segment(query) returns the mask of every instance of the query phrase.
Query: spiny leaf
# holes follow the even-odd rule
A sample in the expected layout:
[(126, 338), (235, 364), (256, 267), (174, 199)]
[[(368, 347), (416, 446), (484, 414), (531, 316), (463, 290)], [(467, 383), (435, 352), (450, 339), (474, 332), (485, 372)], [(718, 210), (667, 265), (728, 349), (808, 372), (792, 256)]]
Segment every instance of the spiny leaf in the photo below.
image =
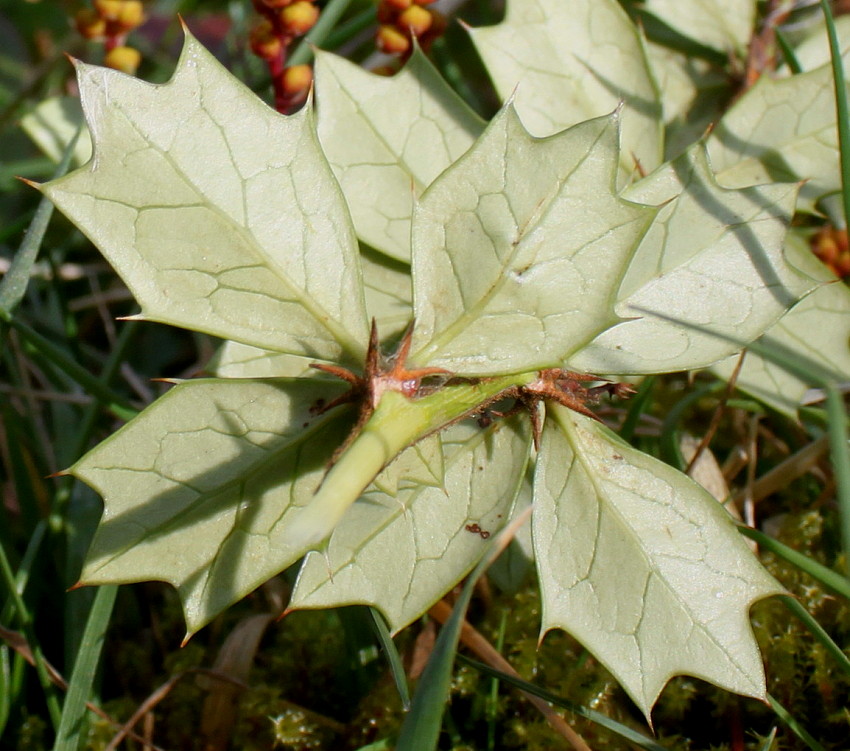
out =
[(484, 124), (450, 88), (420, 50), (416, 49), (405, 67), (391, 78), (368, 73), (358, 66), (329, 53), (317, 52), (318, 129), (322, 145), (344, 192), (359, 237), (374, 248), (403, 261), (410, 261), (410, 219), (414, 201), (438, 174), (463, 154), (483, 129)]
[(627, 179), (634, 175), (637, 161), (645, 171), (654, 169), (662, 159), (662, 122), (657, 90), (647, 62), (640, 34), (616, 0), (508, 0), (506, 19), (498, 25), (470, 30), (473, 41), (499, 94), (505, 99), (512, 97), (523, 124), (534, 136), (547, 136), (589, 119), (601, 116), (623, 105), (623, 149), (620, 160), (622, 178)]
[[(739, 346), (728, 339), (747, 342), (757, 337), (802, 295), (814, 288), (820, 280), (786, 260), (782, 242), (793, 213), (796, 185), (768, 185), (740, 190), (721, 189), (711, 172), (700, 144), (625, 192), (630, 199), (663, 206), (635, 252), (620, 289), (614, 310), (624, 321), (602, 333), (572, 360), (572, 367), (598, 373), (652, 373), (704, 367), (729, 355)], [(679, 325), (679, 321), (699, 327), (701, 331)], [(668, 318), (653, 318), (647, 310)]]
[(800, 208), (811, 212), (823, 197), (839, 192), (841, 186), (839, 168), (835, 98), (831, 66), (827, 64), (809, 72), (782, 79), (774, 79), (764, 76), (726, 112), (707, 141), (708, 153), (719, 182), (727, 187), (741, 187), (774, 181), (789, 182), (805, 181), (800, 190)]
[(188, 35), (177, 69), (170, 82), (158, 87), (108, 69), (77, 63), (80, 86), (96, 153), (88, 166), (44, 186), (42, 191), (92, 239), (123, 278), (141, 304), (144, 318), (179, 325), (270, 350), (326, 359), (363, 360), (368, 334), (356, 242), (343, 198), (320, 149), (309, 106), (290, 118), (276, 114), (224, 69), (197, 41)]
[(715, 49), (724, 54), (734, 53), (741, 57), (745, 56), (755, 23), (757, 0), (701, 0), (695, 3), (684, 3), (679, 0), (646, 0), (643, 7), (668, 26), (685, 36), (701, 44)]
[(513, 505), (528, 457), (530, 438), (529, 431), (512, 421), (483, 430), (473, 425), (459, 425), (446, 432), (443, 439), (446, 467), (444, 480), (440, 485), (424, 484), (416, 479), (423, 471), (416, 451), (425, 445), (439, 444), (437, 435), (404, 452), (391, 467), (399, 490), (394, 493), (379, 489), (383, 475), (351, 508), (331, 536), (324, 551), (308, 554), (299, 574), (291, 602), (292, 609), (327, 607), (357, 603), (371, 604), (381, 610), (393, 631), (398, 631), (425, 611), (472, 569), (483, 553), (485, 538), (501, 529), (511, 518)]
[(784, 591), (759, 564), (720, 505), (688, 477), (624, 443), (601, 424), (556, 405), (550, 410), (536, 467), (533, 533), (543, 600), (543, 632), (561, 626), (584, 644), (614, 675), (647, 717), (664, 684), (676, 674), (693, 675), (735, 692), (764, 699), (766, 694), (762, 661), (746, 614), (754, 601)]
[(327, 400), (341, 392), (338, 384), (309, 379), (262, 381), (193, 380), (177, 386), (72, 466), (69, 472), (97, 490), (104, 497), (104, 513), (87, 558), (80, 583), (91, 584), (160, 580), (171, 582), (181, 595), (189, 636), (220, 612), (299, 559), (307, 548), (288, 545), (282, 538), (296, 508), (309, 502), (320, 482), (337, 437), (351, 422), (343, 416), (313, 417), (309, 408), (321, 398)]
[(415, 209), (413, 231), (414, 306), (417, 325), (414, 333), (413, 360), (467, 375), (485, 375), (561, 365), (592, 338), (617, 322), (612, 306), (623, 274), (656, 209), (624, 202), (613, 192), (618, 151), (616, 114), (583, 123), (545, 140), (529, 136), (509, 103), (470, 150), (434, 182)]
[[(779, 343), (790, 355), (798, 354), (800, 358), (823, 366), (825, 370), (836, 373), (836, 383), (846, 379), (846, 374), (850, 373), (850, 290), (838, 281), (816, 290), (801, 301), (780, 319), (765, 335), (765, 342)], [(754, 396), (795, 420), (804, 395), (811, 385), (754, 352), (748, 352), (736, 382), (738, 388)], [(736, 364), (730, 361), (725, 361), (713, 367), (713, 371), (722, 377), (729, 378)]]
[[(376, 320), (380, 332), (389, 337), (399, 334), (408, 325), (411, 314), (411, 293), (409, 273), (400, 269), (398, 264), (384, 260), (376, 254), (363, 253), (360, 258), (367, 309), (371, 317)], [(228, 340), (221, 346), (205, 369), (207, 373), (226, 378), (257, 378), (290, 377), (317, 374), (309, 365), (316, 359), (272, 351)]]

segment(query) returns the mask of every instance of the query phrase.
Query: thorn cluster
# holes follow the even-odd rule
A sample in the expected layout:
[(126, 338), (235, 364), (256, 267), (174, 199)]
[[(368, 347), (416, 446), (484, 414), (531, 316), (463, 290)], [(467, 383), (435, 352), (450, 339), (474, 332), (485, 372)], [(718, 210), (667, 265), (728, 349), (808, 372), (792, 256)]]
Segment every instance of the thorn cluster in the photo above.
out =
[[(480, 379), (454, 378), (451, 372), (435, 366), (408, 370), (406, 362), (412, 344), (413, 322), (408, 326), (395, 352), (389, 356), (381, 354), (376, 324), (373, 319), (363, 376), (342, 367), (323, 363), (312, 363), (311, 367), (339, 378), (350, 384), (349, 390), (330, 402), (316, 405), (313, 410), (318, 415), (342, 404), (359, 403), (358, 419), (349, 436), (337, 450), (331, 463), (345, 450), (359, 433), (380, 402), (382, 395), (388, 391), (396, 391), (411, 399), (433, 392), (422, 387), (422, 380), (441, 375), (445, 380), (435, 388), (450, 383)], [(471, 414), (479, 416), (479, 423), (484, 427), (490, 424), (491, 417), (506, 417), (525, 409), (530, 413), (535, 448), (539, 448), (542, 427), (539, 403), (550, 400), (599, 421), (599, 417), (587, 406), (598, 403), (603, 394), (625, 399), (635, 391), (629, 383), (609, 381), (594, 375), (579, 373), (558, 368), (547, 368), (539, 371), (535, 380), (525, 385), (513, 386), (497, 394), (478, 406)], [(493, 403), (512, 397), (517, 403), (507, 412), (498, 412), (488, 409)]]
[(313, 80), (312, 67), (306, 64), (287, 66), (286, 62), (290, 45), (295, 39), (306, 34), (317, 22), (320, 12), (313, 0), (253, 0), (253, 5), (260, 17), (250, 32), (250, 46), (253, 53), (265, 61), (271, 74), (275, 97), (275, 109), (285, 114), (291, 113), (303, 104), (307, 97)]
[(445, 31), (446, 25), (445, 18), (437, 11), (427, 8), (435, 0), (381, 0), (377, 12), (379, 26), (376, 38), (376, 43), (380, 51), (406, 59), (412, 51), (413, 40), (415, 37), (420, 47), (427, 50), (431, 43)]
[(103, 65), (131, 75), (135, 74), (141, 61), (141, 53), (133, 47), (126, 45), (126, 38), (129, 33), (144, 23), (145, 17), (141, 0), (93, 0), (92, 5), (81, 8), (75, 15), (75, 25), (79, 33), (87, 39), (103, 42), (105, 50)]
[(311, 367), (342, 379), (350, 384), (350, 389), (339, 397), (314, 409), (318, 415), (344, 403), (359, 403), (359, 413), (357, 421), (349, 436), (335, 454), (334, 458), (342, 453), (356, 436), (377, 407), (383, 394), (389, 391), (397, 391), (411, 399), (419, 395), (422, 380), (431, 376), (451, 376), (450, 372), (441, 368), (431, 367), (415, 369), (407, 369), (406, 362), (412, 342), (413, 323), (406, 329), (396, 351), (391, 356), (385, 356), (381, 353), (376, 323), (373, 318), (363, 375), (358, 375), (343, 367), (321, 363), (312, 363)]

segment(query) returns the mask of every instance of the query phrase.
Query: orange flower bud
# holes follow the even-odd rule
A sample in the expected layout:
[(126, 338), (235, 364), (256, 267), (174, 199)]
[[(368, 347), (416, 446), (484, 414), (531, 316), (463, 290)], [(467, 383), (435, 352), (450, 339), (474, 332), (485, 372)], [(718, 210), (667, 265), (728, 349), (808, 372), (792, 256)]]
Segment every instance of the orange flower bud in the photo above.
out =
[(383, 4), (388, 7), (396, 10), (401, 11), (405, 10), (411, 6), (414, 0), (383, 0)]
[(280, 13), (280, 20), (286, 32), (294, 36), (299, 36), (304, 34), (310, 30), (315, 24), (318, 19), (320, 11), (310, 0), (298, 0), (285, 7)]
[(249, 42), (252, 52), (259, 57), (265, 60), (272, 60), (279, 57), (283, 46), (281, 40), (275, 33), (271, 23), (264, 19), (250, 30)]
[(117, 21), (121, 13), (125, 0), (94, 0), (94, 6), (99, 15), (106, 21)]
[(432, 15), (428, 10), (418, 5), (413, 5), (399, 15), (397, 23), (400, 28), (407, 30), (413, 35), (418, 37), (423, 35), (430, 29), (433, 20)]
[(396, 54), (401, 55), (407, 53), (410, 48), (411, 43), (409, 38), (402, 32), (394, 26), (387, 25), (383, 25), (379, 27), (376, 40), (377, 45), (380, 50), (388, 54)]
[(117, 24), (121, 27), (124, 32), (129, 31), (137, 27), (143, 23), (145, 19), (143, 5), (139, 0), (127, 0), (122, 3), (116, 19)]
[(108, 51), (104, 59), (104, 66), (132, 75), (136, 72), (141, 61), (141, 53), (134, 48), (126, 46), (118, 46)]
[(283, 92), (289, 97), (294, 97), (307, 91), (311, 85), (313, 80), (313, 74), (312, 67), (307, 64), (302, 64), (288, 67), (284, 71), (282, 77), (282, 84)]
[(269, 8), (276, 9), (280, 9), (287, 6), (291, 4), (295, 0), (261, 0), (262, 4)]
[(429, 5), (436, 1), (437, 0), (413, 0), (414, 3), (421, 6)]
[(106, 32), (106, 22), (96, 11), (90, 8), (81, 8), (75, 15), (75, 25), (79, 33), (87, 39), (94, 39), (103, 38)]

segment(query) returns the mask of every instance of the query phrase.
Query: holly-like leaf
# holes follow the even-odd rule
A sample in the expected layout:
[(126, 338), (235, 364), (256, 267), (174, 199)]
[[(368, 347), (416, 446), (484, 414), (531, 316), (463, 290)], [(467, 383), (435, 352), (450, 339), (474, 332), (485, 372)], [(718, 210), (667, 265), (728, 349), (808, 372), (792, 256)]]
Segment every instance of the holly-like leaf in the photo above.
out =
[(623, 105), (621, 170), (624, 179), (634, 175), (637, 161), (645, 171), (654, 169), (662, 160), (662, 122), (657, 90), (646, 57), (640, 33), (616, 0), (508, 0), (506, 19), (498, 25), (469, 30), (473, 41), (498, 92), (505, 99), (511, 97), (525, 127), (535, 136), (548, 136), (581, 122), (604, 115)]
[(724, 54), (733, 53), (744, 58), (751, 37), (756, 15), (757, 0), (701, 0), (695, 3), (683, 3), (678, 0), (645, 0), (644, 7), (646, 11), (653, 14), (666, 25), (684, 36)]
[[(778, 344), (786, 354), (799, 357), (799, 362), (809, 362), (823, 367), (824, 371), (834, 373), (836, 382), (845, 381), (850, 370), (850, 291), (844, 284), (836, 281), (818, 289), (801, 301), (787, 313), (766, 333), (763, 341), (765, 345)], [(804, 395), (812, 385), (753, 351), (748, 351), (736, 381), (736, 387), (748, 393), (795, 420)], [(713, 367), (713, 371), (722, 377), (729, 378), (737, 363), (727, 360)]]
[[(377, 323), (379, 330), (389, 337), (399, 334), (409, 323), (411, 312), (411, 289), (409, 272), (400, 264), (389, 261), (375, 254), (363, 253), (360, 258), (367, 309), (370, 315)], [(225, 378), (257, 378), (290, 377), (305, 375), (316, 375), (317, 371), (310, 367), (315, 358), (308, 358), (269, 350), (228, 340), (218, 350), (205, 369), (208, 373)]]
[(398, 489), (393, 493), (378, 488), (381, 478), (347, 512), (323, 551), (308, 554), (300, 572), (290, 605), (291, 609), (314, 608), (360, 603), (379, 607), (393, 631), (398, 631), (430, 607), (472, 569), (484, 552), (484, 540), (502, 528), (511, 519), (512, 509), (529, 455), (530, 432), (513, 420), (483, 430), (474, 425), (459, 425), (446, 432), (442, 442), (445, 449), (445, 480), (439, 484), (424, 484), (417, 477), (422, 473), (417, 452), (438, 441), (437, 435), (408, 450), (391, 466)]
[(375, 75), (331, 53), (317, 53), (316, 72), (318, 107), (318, 129), (322, 145), (344, 192), (359, 237), (374, 248), (403, 261), (410, 261), (410, 220), (414, 202), (435, 177), (463, 154), (483, 129), (484, 123), (451, 89), (420, 50), (416, 49), (404, 68), (391, 78)]
[(721, 189), (711, 172), (700, 144), (625, 192), (630, 199), (663, 206), (634, 255), (619, 291), (615, 311), (624, 321), (604, 332), (571, 360), (573, 367), (591, 372), (640, 374), (703, 367), (734, 353), (740, 342), (750, 342), (776, 321), (800, 296), (812, 290), (821, 281), (785, 258), (783, 240), (794, 209), (796, 185), (768, 185), (740, 190)]
[(647, 717), (664, 684), (676, 674), (694, 675), (735, 692), (765, 699), (763, 664), (747, 617), (753, 601), (784, 591), (758, 563), (722, 506), (688, 477), (625, 443), (599, 423), (556, 405), (549, 410), (536, 470), (533, 527), (534, 544), (543, 597), (543, 632), (561, 626), (584, 644), (614, 675)]
[(318, 144), (310, 107), (289, 118), (275, 113), (229, 73), (188, 33), (177, 70), (169, 83), (157, 87), (109, 69), (77, 64), (83, 104), (92, 134), (95, 155), (88, 166), (43, 186), (43, 192), (93, 240), (131, 289), (147, 319), (174, 324), (275, 351), (324, 359), (362, 361), (369, 336), (355, 239), (344, 201)]
[(83, 114), (78, 100), (68, 97), (53, 97), (43, 101), (21, 119), (20, 124), (22, 128), (33, 141), (49, 158), (58, 163), (71, 140), (79, 129), (80, 133), (76, 144), (71, 164), (76, 167), (86, 163), (91, 158), (92, 146), (88, 130), (83, 123)]
[(414, 306), (417, 324), (414, 334), (413, 357), (416, 363), (437, 366), (466, 375), (487, 375), (561, 365), (591, 339), (617, 322), (612, 308), (625, 268), (656, 210), (624, 201), (613, 191), (618, 157), (617, 132), (618, 114), (589, 121), (546, 139), (531, 138), (509, 103), (471, 149), (434, 182), (415, 209), (413, 231)]
[(104, 497), (104, 511), (81, 576), (81, 584), (119, 583), (152, 580), (168, 581), (178, 588), (190, 636), (218, 613), (303, 556), (308, 548), (291, 545), (281, 537), (297, 508), (309, 502), (320, 483), (338, 435), (351, 424), (345, 416), (313, 416), (309, 409), (320, 399), (329, 399), (341, 392), (338, 384), (309, 379), (262, 381), (230, 380), (193, 380), (178, 385), (70, 468), (69, 472), (97, 490)]
[(817, 203), (825, 197), (841, 190), (835, 98), (831, 66), (827, 64), (820, 68), (788, 78), (774, 79), (764, 76), (730, 108), (714, 129), (707, 142), (710, 161), (720, 183), (728, 187), (741, 187), (770, 182), (804, 182), (801, 188), (799, 209), (814, 211)]

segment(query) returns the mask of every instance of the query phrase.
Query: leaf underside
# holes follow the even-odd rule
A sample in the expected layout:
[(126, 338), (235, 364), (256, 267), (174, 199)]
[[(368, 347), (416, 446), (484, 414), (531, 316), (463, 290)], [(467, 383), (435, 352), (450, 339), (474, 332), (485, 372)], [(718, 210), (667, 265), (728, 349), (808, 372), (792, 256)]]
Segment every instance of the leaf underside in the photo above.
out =
[[(396, 80), (380, 81), (327, 54), (319, 55), (320, 128), (334, 171), (324, 157), (309, 107), (289, 118), (268, 110), (189, 36), (174, 79), (158, 87), (100, 68), (77, 66), (95, 152), (89, 165), (42, 188), (112, 262), (142, 306), (143, 317), (221, 336), (226, 342), (208, 369), (219, 377), (181, 383), (69, 470), (104, 495), (104, 513), (81, 578), (87, 584), (161, 579), (178, 587), (190, 635), (237, 599), (306, 555), (290, 606), (309, 609), (364, 601), (382, 610), (395, 631), (415, 619), (474, 566), (483, 551), (482, 531), (493, 534), (508, 522), (521, 500), (531, 442), (527, 415), (495, 420), (489, 428), (457, 420), (510, 387), (528, 385), (542, 367), (586, 368), (590, 372), (635, 374), (706, 365), (735, 350), (716, 333), (755, 338), (817, 280), (783, 256), (782, 240), (793, 209), (794, 186), (729, 189), (717, 185), (701, 145), (619, 193), (616, 185), (636, 181), (635, 156), (647, 170), (661, 162), (661, 108), (639, 35), (614, 0), (511, 0), (505, 24), (472, 33), (502, 94), (551, 51), (479, 137), (480, 124), (420, 56)], [(620, 442), (599, 424), (560, 407), (551, 407), (535, 466), (533, 535), (544, 603), (543, 630), (564, 627), (589, 646), (647, 714), (665, 681), (676, 673), (694, 674), (743, 694), (764, 697), (763, 673), (746, 615), (752, 602), (780, 590), (742, 543), (722, 509), (684, 476)], [(391, 390), (328, 472), (328, 463), (356, 418), (351, 408), (319, 414), (318, 407), (341, 394), (345, 385), (309, 375), (314, 358), (362, 369), (371, 312), (385, 337), (395, 336), (416, 313), (411, 366), (438, 366), (471, 378), (440, 386), (435, 378), (413, 400)], [(302, 536), (298, 525), (326, 503), (341, 520)], [(357, 136), (345, 144), (341, 111), (355, 115)], [(358, 236), (383, 254), (360, 252), (344, 196), (348, 196)], [(555, 100), (570, 90), (565, 110), (535, 96), (551, 87)], [(703, 335), (670, 322), (676, 317), (708, 328)], [(580, 76), (594, 92), (585, 102), (574, 81)], [(554, 43), (568, 31), (577, 40), (574, 49)], [(385, 138), (414, 130), (414, 140)], [(377, 205), (390, 190), (392, 205)]]
[(675, 674), (691, 674), (735, 692), (765, 699), (765, 688), (761, 659), (747, 616), (754, 601), (783, 591), (754, 558), (726, 512), (707, 492), (681, 473), (626, 444), (599, 423), (557, 405), (551, 408), (536, 468), (533, 525), (534, 543), (543, 600), (542, 633), (554, 627), (564, 628), (585, 645), (612, 672), (647, 717), (664, 684)]

